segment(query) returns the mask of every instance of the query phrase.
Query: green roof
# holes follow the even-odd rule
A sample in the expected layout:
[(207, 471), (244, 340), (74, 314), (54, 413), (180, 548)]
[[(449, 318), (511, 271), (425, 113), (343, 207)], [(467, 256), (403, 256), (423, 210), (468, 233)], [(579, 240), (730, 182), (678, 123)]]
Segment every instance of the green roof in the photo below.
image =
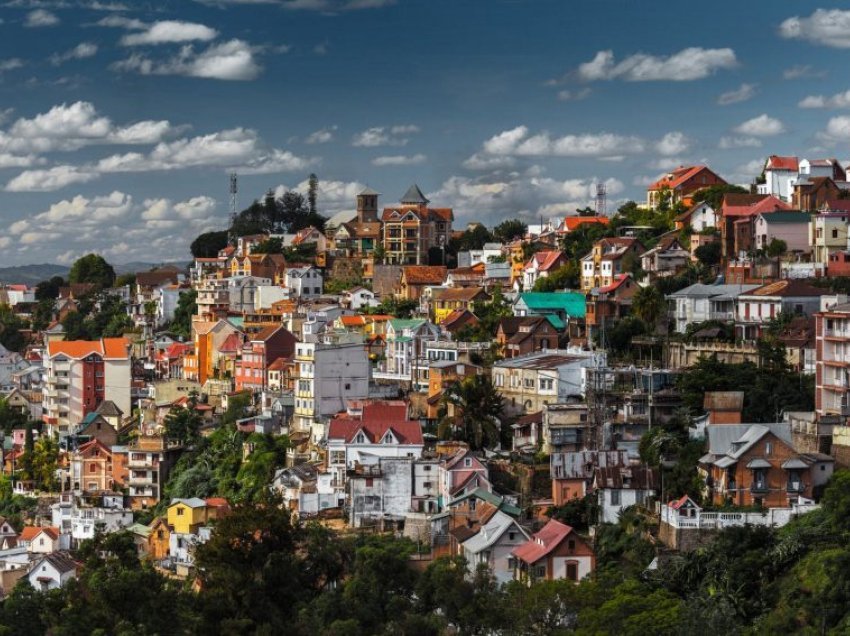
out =
[(559, 310), (564, 312), (571, 317), (578, 318), (584, 318), (586, 309), (585, 300), (585, 296), (582, 292), (527, 292), (520, 294), (520, 298), (530, 310), (535, 311)]
[(453, 500), (449, 504), (450, 506), (470, 497), (475, 497), (489, 503), (498, 509), (513, 516), (519, 516), (521, 509), (507, 502), (505, 498), (495, 493), (488, 491), (480, 487), (472, 491)]
[(810, 216), (808, 213), (797, 211), (775, 211), (777, 212), (763, 213), (762, 215), (768, 223), (808, 223), (810, 220)]
[(566, 329), (566, 325), (562, 319), (558, 316), (554, 314), (546, 314), (545, 317), (550, 324), (557, 330), (562, 330)]
[(398, 331), (409, 328), (414, 329), (420, 326), (426, 322), (424, 319), (391, 319), (389, 322), (392, 327), (395, 331)]

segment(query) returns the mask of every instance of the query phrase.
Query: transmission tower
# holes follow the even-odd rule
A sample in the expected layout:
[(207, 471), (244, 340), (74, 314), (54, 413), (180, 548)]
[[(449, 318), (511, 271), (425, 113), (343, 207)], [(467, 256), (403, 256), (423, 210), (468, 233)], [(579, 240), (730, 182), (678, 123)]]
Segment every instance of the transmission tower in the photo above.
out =
[(230, 216), (231, 224), (235, 223), (237, 212), (238, 177), (236, 173), (231, 173), (229, 177), (230, 207)]
[(606, 199), (607, 191), (604, 183), (601, 182), (596, 184), (596, 192), (595, 207), (597, 216), (606, 216), (607, 212), (606, 205)]

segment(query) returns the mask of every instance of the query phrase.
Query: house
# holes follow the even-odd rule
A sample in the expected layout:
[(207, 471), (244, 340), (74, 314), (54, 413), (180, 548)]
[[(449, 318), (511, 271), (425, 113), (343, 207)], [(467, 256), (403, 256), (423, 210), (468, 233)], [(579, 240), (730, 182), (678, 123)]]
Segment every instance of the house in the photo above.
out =
[(118, 443), (118, 430), (106, 418), (97, 412), (93, 412), (86, 415), (75, 434), (76, 439), (86, 441), (97, 440), (108, 448)]
[(828, 289), (814, 286), (802, 280), (786, 279), (755, 288), (739, 295), (736, 300), (736, 336), (741, 339), (756, 339), (760, 336), (765, 326), (781, 314), (813, 314), (819, 310), (821, 305), (821, 298), (829, 293)]
[[(690, 251), (682, 246), (676, 234), (668, 234), (660, 238), (656, 246), (641, 255), (641, 269), (648, 274), (650, 279), (657, 277), (673, 276), (687, 266), (691, 258)], [(615, 276), (615, 281), (623, 275)]]
[(816, 214), (810, 215), (808, 238), (812, 251), (812, 261), (825, 269), (829, 266), (831, 255), (846, 251), (848, 244), (848, 218), (850, 218), (850, 200), (838, 200), (825, 202)]
[(456, 310), (447, 315), (439, 325), (441, 330), (450, 337), (454, 337), (465, 327), (469, 327), (474, 328), (480, 322), (476, 315), (469, 310)]
[(617, 523), (621, 512), (626, 508), (635, 505), (644, 505), (648, 499), (656, 496), (660, 489), (660, 474), (656, 469), (640, 466), (608, 466), (597, 468), (595, 472), (593, 486), (598, 495), (598, 501), (600, 512), (600, 521), (604, 523)]
[(573, 528), (556, 520), (552, 519), (526, 542), (513, 550), (514, 579), (530, 583), (545, 580), (570, 580), (576, 582), (580, 581), (595, 570), (596, 560), (595, 554), (589, 543), (576, 533)]
[(90, 492), (111, 491), (115, 486), (113, 478), (114, 474), (112, 462), (112, 453), (111, 446), (107, 446), (98, 439), (92, 439), (79, 447), (71, 454), (70, 463), (70, 472), (71, 486), (75, 493)]
[(722, 284), (709, 285), (697, 283), (666, 296), (674, 305), (675, 332), (680, 333), (685, 333), (688, 325), (712, 320), (727, 321), (734, 320), (736, 313), (735, 303), (739, 295), (758, 288), (758, 285)]
[(376, 463), (378, 459), (386, 457), (406, 457), (417, 458), (421, 456), (424, 446), (421, 424), (417, 421), (409, 420), (407, 416), (407, 404), (403, 402), (375, 402), (364, 404), (360, 413), (347, 413), (331, 420), (327, 435), (328, 471), (334, 474), (335, 487), (340, 490), (345, 486), (347, 470), (353, 470), (357, 464), (367, 465)]
[(441, 286), (445, 281), (447, 274), (447, 268), (443, 266), (412, 265), (402, 267), (401, 279), (398, 293), (395, 295), (400, 299), (418, 301), (422, 295), (424, 288), (431, 286)]
[(581, 291), (587, 293), (591, 288), (611, 285), (617, 276), (631, 269), (630, 258), (636, 266), (639, 262), (638, 258), (645, 250), (644, 246), (634, 237), (613, 237), (611, 238), (603, 238), (595, 243), (590, 253), (581, 259)]
[(347, 473), (348, 493), (349, 525), (356, 528), (367, 526), (385, 529), (402, 527), (408, 513), (412, 510), (414, 457), (378, 457), (372, 462), (365, 464), (356, 463)]
[(447, 287), (481, 287), (485, 285), (485, 280), (487, 277), (487, 263), (478, 263), (468, 267), (457, 267), (454, 269), (448, 270), (445, 283)]
[(669, 196), (667, 203), (671, 206), (681, 202), (689, 203), (689, 196), (698, 190), (717, 185), (724, 185), (728, 183), (706, 166), (702, 165), (695, 166), (681, 166), (663, 176), (647, 187), (647, 199), (646, 206), (650, 208), (657, 208)]
[(35, 561), (27, 576), (27, 580), (35, 590), (43, 592), (63, 587), (71, 580), (76, 578), (77, 570), (77, 565), (66, 552), (55, 552), (43, 556)]
[(414, 265), (428, 265), (432, 249), (444, 250), (452, 235), (453, 212), (451, 208), (431, 208), (427, 199), (417, 185), (413, 184), (402, 197), (398, 206), (384, 208), (381, 218), (382, 224), (382, 242), (385, 253), (385, 261), (391, 264)]
[(220, 348), (231, 335), (239, 331), (234, 325), (226, 320), (207, 321), (200, 320), (192, 322), (193, 352), (184, 357), (183, 367), (184, 379), (196, 381), (203, 386), (211, 378), (215, 377), (222, 356)]
[(761, 213), (756, 216), (754, 225), (755, 239), (755, 249), (766, 250), (773, 240), (780, 240), (785, 242), (788, 253), (808, 253), (810, 249), (808, 233), (811, 219), (809, 214), (796, 211), (778, 211), (767, 213)]
[(611, 285), (593, 288), (586, 294), (585, 307), (585, 322), (588, 340), (608, 325), (613, 325), (616, 321), (630, 314), (631, 312), (632, 299), (639, 287), (629, 274), (619, 274)]
[(470, 576), (474, 575), (479, 567), (486, 566), (498, 584), (505, 584), (512, 580), (514, 572), (512, 553), (515, 549), (529, 540), (529, 534), (520, 526), (515, 518), (497, 509), (487, 521), (482, 524), (478, 532), (461, 543), (462, 553), (467, 562), (467, 566)]
[(513, 314), (518, 317), (531, 316), (545, 316), (558, 331), (566, 331), (570, 337), (580, 337), (583, 333), (583, 327), (586, 309), (584, 292), (563, 291), (561, 292), (524, 292), (518, 295), (513, 305)]
[(802, 177), (795, 183), (792, 199), (794, 208), (806, 211), (815, 211), (824, 205), (827, 201), (838, 199), (841, 192), (841, 190), (832, 178), (828, 177), (812, 177), (806, 178)]
[(27, 526), (22, 529), (17, 541), (17, 545), (26, 548), (28, 552), (38, 554), (49, 554), (63, 548), (67, 548), (67, 541), (64, 542), (60, 541), (61, 534), (59, 527), (43, 527)]
[(426, 365), (420, 365), (420, 359), (424, 357), (425, 343), (438, 340), (440, 333), (438, 327), (429, 321), (422, 319), (393, 319), (388, 322), (385, 340), (386, 345), (385, 354), (385, 359), (374, 376), (378, 378), (418, 383), (425, 378), (420, 378), (420, 368)]
[(695, 204), (687, 210), (676, 217), (674, 221), (676, 231), (689, 227), (693, 233), (700, 233), (717, 227), (717, 215), (714, 209), (707, 203), (703, 201)]
[(589, 226), (593, 226), (608, 227), (610, 219), (604, 216), (566, 216), (556, 229), (557, 234), (568, 234), (581, 228), (585, 228)]
[(776, 196), (735, 193), (726, 193), (723, 198), (719, 223), (721, 246), (721, 255), (726, 261), (738, 258), (742, 253), (746, 253), (753, 249), (754, 239), (753, 219), (759, 214), (780, 211), (787, 211), (793, 207)]
[(492, 487), (489, 480), (489, 472), (486, 466), (479, 457), (475, 455), (467, 448), (459, 448), (453, 453), (441, 459), (439, 466), (439, 479), (438, 504), (441, 510), (452, 500), (477, 490), (491, 491)]
[(555, 506), (561, 506), (572, 500), (583, 498), (592, 491), (595, 474), (598, 468), (627, 468), (630, 463), (628, 452), (624, 450), (603, 451), (599, 450), (582, 450), (566, 452), (553, 452), (550, 456), (550, 475), (552, 482), (552, 497)]
[(128, 456), (127, 463), (129, 495), (130, 503), (133, 509), (147, 508), (156, 504), (160, 499), (163, 487), (167, 482), (173, 468), (182, 453), (182, 447), (169, 444), (164, 437), (154, 435), (141, 435), (130, 443), (127, 449)]
[(151, 523), (147, 541), (147, 555), (154, 561), (160, 561), (167, 558), (169, 553), (171, 527), (170, 528), (165, 517), (159, 516), (154, 519)]
[(511, 358), (526, 354), (549, 349), (558, 348), (560, 336), (559, 332), (552, 324), (547, 317), (539, 315), (532, 315), (520, 317), (505, 317), (500, 319), (496, 333), (496, 341), (499, 345), (505, 357)]
[(331, 487), (332, 476), (320, 474), (316, 465), (305, 462), (289, 468), (280, 469), (276, 472), (271, 486), (281, 494), (284, 506), (294, 514), (298, 514), (302, 518), (318, 514), (320, 511), (340, 506), (345, 501)]
[(818, 498), (834, 469), (834, 458), (818, 453), (799, 453), (795, 451), (790, 423), (785, 422), (774, 424), (719, 424), (707, 426), (708, 451), (699, 461), (699, 469), (705, 480), (708, 499), (718, 505), (731, 504), (741, 506), (781, 507), (807, 500)]
[(343, 303), (348, 309), (358, 310), (377, 305), (375, 293), (370, 290), (360, 286), (356, 286), (348, 290), (342, 291)]
[[(482, 287), (448, 288), (430, 288), (430, 297), (428, 303), (433, 320), (437, 324), (441, 324), (448, 316), (457, 311), (471, 311), (475, 302), (486, 302), (491, 298)], [(428, 296), (427, 289), (423, 299)]]
[[(482, 367), (473, 364), (452, 360), (429, 360), (427, 409), (426, 418), (436, 420), (441, 409), (444, 405), (443, 396), (448, 387), (467, 378), (477, 375), (482, 372)], [(454, 407), (450, 403), (445, 405), (447, 409), (446, 416), (454, 417)]]
[(381, 240), (381, 224), (378, 218), (378, 199), (381, 194), (369, 188), (366, 188), (356, 195), (356, 217), (347, 216), (345, 221), (336, 226), (329, 221), (325, 226), (329, 231), (328, 235), (331, 240), (331, 248), (334, 253), (341, 256), (365, 256), (372, 253)]
[(538, 279), (546, 278), (560, 267), (566, 264), (566, 256), (560, 251), (549, 250), (534, 253), (525, 265), (523, 269), (522, 288), (529, 291), (533, 289)]
[(292, 298), (305, 299), (316, 298), (322, 296), (323, 286), (323, 276), (321, 270), (311, 265), (286, 268), (285, 277), (285, 286), (289, 289)]
[(583, 395), (585, 391), (585, 370), (604, 362), (605, 354), (576, 350), (552, 349), (498, 361), (492, 366), (492, 378), (494, 386), (503, 395), (507, 409), (529, 413), (542, 410), (547, 404), (565, 402), (569, 396)]
[(519, 518), (521, 511), (512, 500), (484, 488), (476, 488), (467, 490), (454, 499), (448, 502), (446, 509), (442, 515), (435, 515), (438, 528), (437, 534), (448, 532), (453, 554), (462, 554), (461, 544), (476, 533), (496, 512), (501, 512), (513, 518)]
[(763, 172), (764, 182), (757, 185), (758, 194), (775, 196), (786, 202), (790, 202), (792, 198), (794, 185), (800, 173), (800, 162), (797, 156), (780, 156), (772, 155), (766, 160)]
[(259, 391), (265, 388), (267, 375), (270, 365), (278, 359), (291, 359), (294, 355), (297, 338), (288, 330), (281, 325), (269, 327), (255, 334), (248, 337), (247, 342), (243, 345), (236, 361), (234, 370), (235, 390), (240, 391), (244, 390)]
[(594, 425), (589, 416), (589, 408), (587, 404), (577, 403), (557, 403), (547, 405), (543, 410), (542, 435), (542, 451), (548, 454), (571, 451), (579, 451), (594, 445), (597, 433), (594, 429)]
[(799, 173), (801, 178), (807, 176), (811, 178), (818, 177), (827, 177), (831, 179), (835, 182), (844, 182), (847, 180), (845, 171), (838, 160), (833, 157), (828, 159), (802, 159), (799, 163)]

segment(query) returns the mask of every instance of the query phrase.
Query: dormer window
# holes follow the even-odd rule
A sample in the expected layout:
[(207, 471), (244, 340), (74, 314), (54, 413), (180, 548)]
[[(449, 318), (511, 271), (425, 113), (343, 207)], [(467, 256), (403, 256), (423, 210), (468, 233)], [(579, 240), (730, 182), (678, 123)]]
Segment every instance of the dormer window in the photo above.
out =
[(360, 431), (355, 438), (355, 443), (359, 444), (363, 444), (366, 442), (365, 435), (361, 432)]

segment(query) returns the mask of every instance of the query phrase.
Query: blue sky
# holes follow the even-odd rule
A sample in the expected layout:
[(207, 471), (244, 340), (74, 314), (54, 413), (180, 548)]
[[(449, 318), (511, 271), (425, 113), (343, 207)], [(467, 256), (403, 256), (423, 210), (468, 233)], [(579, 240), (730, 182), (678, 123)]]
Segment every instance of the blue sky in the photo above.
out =
[(185, 259), (189, 241), (203, 230), (224, 228), (229, 205), (227, 172), (239, 173), (241, 207), (270, 189), (303, 188), (310, 171), (318, 173), (322, 186), (318, 206), (327, 215), (353, 208), (355, 193), (366, 184), (382, 192), (388, 205), (416, 181), (436, 204), (454, 207), (458, 222), (559, 217), (587, 204), (595, 182), (607, 182), (611, 208), (627, 198), (643, 199), (645, 183), (681, 163), (706, 162), (729, 181), (749, 183), (768, 154), (850, 157), (850, 11), (836, 6), (774, 0), (712, 3), (709, 10), (691, 3), (535, 0), (14, 0), (0, 5), (0, 209), (6, 232), (0, 235), (0, 265), (70, 261), (87, 251), (98, 250), (113, 261)]

